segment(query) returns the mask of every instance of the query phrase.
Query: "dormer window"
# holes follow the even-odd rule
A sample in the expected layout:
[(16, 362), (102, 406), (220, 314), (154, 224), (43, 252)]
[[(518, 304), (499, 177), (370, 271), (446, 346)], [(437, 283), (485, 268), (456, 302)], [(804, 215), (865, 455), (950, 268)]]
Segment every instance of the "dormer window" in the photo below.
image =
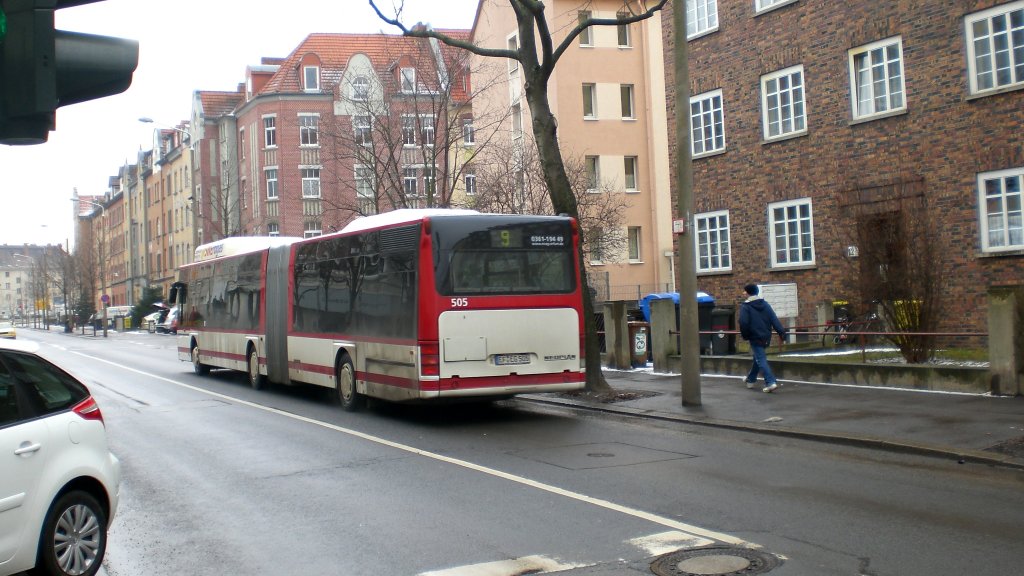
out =
[(319, 92), (320, 88), (320, 70), (318, 66), (303, 66), (303, 86), (305, 92)]
[(354, 101), (367, 101), (369, 94), (369, 81), (367, 77), (363, 76), (358, 76), (353, 79), (351, 86), (351, 99)]
[(415, 68), (401, 68), (400, 72), (401, 88), (401, 93), (414, 93), (416, 89), (416, 72)]

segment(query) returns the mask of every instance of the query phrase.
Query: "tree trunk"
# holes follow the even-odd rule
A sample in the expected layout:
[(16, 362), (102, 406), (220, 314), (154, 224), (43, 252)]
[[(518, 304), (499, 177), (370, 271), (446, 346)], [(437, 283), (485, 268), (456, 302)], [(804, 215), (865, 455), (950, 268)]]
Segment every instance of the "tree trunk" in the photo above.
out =
[[(550, 109), (546, 94), (547, 88), (546, 83), (532, 79), (526, 83), (525, 91), (531, 112), (533, 133), (546, 182), (556, 214), (566, 214), (579, 220), (578, 206), (562, 158), (557, 137), (557, 123)], [(610, 387), (603, 375), (593, 302), (581, 242), (577, 248), (581, 285), (585, 332), (584, 347), (586, 374), (586, 389), (593, 393), (610, 391)]]

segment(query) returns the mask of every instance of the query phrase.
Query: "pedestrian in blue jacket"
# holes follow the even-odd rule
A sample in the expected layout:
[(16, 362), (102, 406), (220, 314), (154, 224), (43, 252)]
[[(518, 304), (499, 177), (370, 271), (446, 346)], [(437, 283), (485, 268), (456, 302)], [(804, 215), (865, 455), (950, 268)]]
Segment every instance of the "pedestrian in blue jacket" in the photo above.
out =
[(743, 288), (747, 298), (741, 305), (739, 321), (741, 337), (749, 342), (753, 356), (753, 364), (746, 380), (747, 388), (754, 388), (759, 372), (763, 373), (764, 383), (763, 392), (769, 393), (778, 388), (779, 384), (767, 361), (766, 349), (770, 344), (773, 329), (785, 342), (786, 330), (771, 307), (759, 294), (759, 287), (755, 284), (748, 284)]

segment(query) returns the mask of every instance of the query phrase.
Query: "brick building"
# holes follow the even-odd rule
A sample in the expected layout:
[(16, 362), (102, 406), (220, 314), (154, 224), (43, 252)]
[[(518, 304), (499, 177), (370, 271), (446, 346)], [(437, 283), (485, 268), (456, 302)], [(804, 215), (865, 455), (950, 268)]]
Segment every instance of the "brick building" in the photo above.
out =
[[(356, 216), (401, 207), (448, 206), (466, 165), (457, 153), (466, 117), (465, 96), (469, 91), (468, 78), (455, 51), (436, 42), (378, 34), (310, 34), (287, 58), (268, 58), (246, 70), (246, 79), (236, 93), (195, 92), (192, 122), (197, 140), (194, 162), (196, 189), (196, 245), (232, 235), (314, 236), (338, 230)], [(448, 31), (455, 36), (467, 37), (468, 31)]]
[[(943, 300), (941, 331), (986, 331), (986, 291), (993, 286), (1020, 284), (1024, 275), (1021, 199), (1024, 159), (1024, 1), (881, 0), (868, 3), (840, 3), (809, 0), (689, 0), (688, 42), (698, 286), (726, 302), (735, 301), (744, 283), (795, 286), (799, 304), (795, 326), (817, 325), (830, 318), (832, 301), (841, 300), (864, 309), (877, 295), (878, 281), (905, 268), (923, 253), (932, 253)], [(673, 21), (670, 9), (664, 16), (667, 87), (673, 86)], [(670, 97), (668, 127), (674, 126), (676, 109)]]

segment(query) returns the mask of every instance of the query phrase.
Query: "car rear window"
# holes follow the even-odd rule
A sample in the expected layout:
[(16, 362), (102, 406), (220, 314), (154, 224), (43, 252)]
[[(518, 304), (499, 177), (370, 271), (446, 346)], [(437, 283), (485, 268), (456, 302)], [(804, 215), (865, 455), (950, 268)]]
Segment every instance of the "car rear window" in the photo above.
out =
[(80, 383), (48, 361), (33, 355), (4, 351), (0, 357), (8, 373), (18, 381), (22, 392), (37, 415), (45, 415), (69, 409), (82, 400), (89, 396), (88, 390)]

